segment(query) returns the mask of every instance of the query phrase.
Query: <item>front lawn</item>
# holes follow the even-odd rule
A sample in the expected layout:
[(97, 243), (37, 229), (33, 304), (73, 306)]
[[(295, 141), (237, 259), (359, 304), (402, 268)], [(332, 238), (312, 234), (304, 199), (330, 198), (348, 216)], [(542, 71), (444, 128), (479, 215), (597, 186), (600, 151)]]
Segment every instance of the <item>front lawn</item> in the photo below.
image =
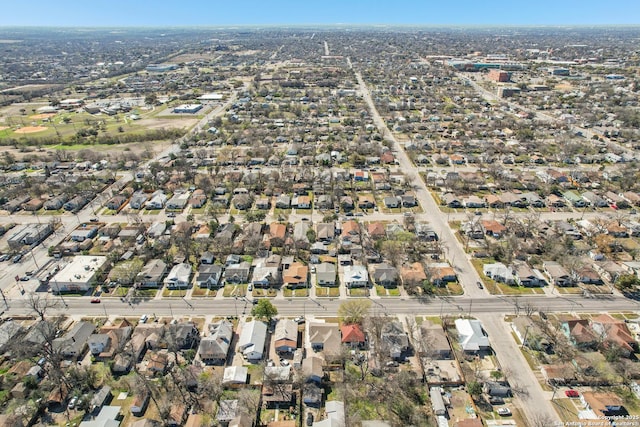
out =
[(340, 293), (340, 292), (338, 287), (331, 287), (317, 286), (316, 289), (316, 296), (319, 297), (339, 297)]
[(283, 288), (283, 293), (285, 297), (308, 297), (309, 293), (307, 288), (293, 289), (287, 288)]
[(236, 296), (240, 297), (245, 296), (247, 289), (247, 284), (227, 284), (224, 286), (223, 295), (225, 297), (232, 297)]

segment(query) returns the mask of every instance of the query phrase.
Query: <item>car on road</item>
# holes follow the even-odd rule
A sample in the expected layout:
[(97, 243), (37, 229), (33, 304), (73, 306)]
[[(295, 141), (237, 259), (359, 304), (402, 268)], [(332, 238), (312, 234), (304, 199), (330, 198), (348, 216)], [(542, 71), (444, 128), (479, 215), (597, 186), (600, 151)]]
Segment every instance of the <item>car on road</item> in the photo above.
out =
[(100, 303), (101, 302), (99, 298), (93, 298), (93, 300), (92, 298), (90, 302), (93, 304), (98, 303)]
[(509, 416), (512, 414), (509, 408), (504, 407), (498, 409), (497, 412), (500, 416)]
[(481, 282), (480, 281), (476, 282), (476, 283), (479, 289), (483, 289), (483, 286)]
[(565, 395), (568, 397), (572, 398), (576, 398), (580, 396), (578, 391), (577, 391), (573, 389), (567, 389), (569, 390), (565, 390)]

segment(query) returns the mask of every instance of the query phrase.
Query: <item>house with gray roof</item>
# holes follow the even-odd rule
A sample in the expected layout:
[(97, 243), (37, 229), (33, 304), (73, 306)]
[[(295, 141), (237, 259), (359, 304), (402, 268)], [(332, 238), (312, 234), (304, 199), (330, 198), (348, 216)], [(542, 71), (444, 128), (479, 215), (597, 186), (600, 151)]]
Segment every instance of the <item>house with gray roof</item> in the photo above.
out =
[(145, 265), (138, 275), (136, 276), (135, 283), (139, 286), (145, 288), (158, 288), (163, 283), (162, 281), (166, 273), (167, 267), (165, 262), (160, 259), (150, 259)]
[(267, 325), (261, 321), (254, 320), (243, 324), (238, 343), (238, 349), (243, 355), (245, 359), (251, 362), (258, 362), (263, 359), (265, 349), (267, 334)]
[(199, 345), (198, 353), (202, 361), (208, 364), (224, 364), (227, 358), (233, 336), (233, 324), (226, 320), (224, 320), (209, 325), (209, 335), (202, 338)]
[(81, 357), (85, 351), (89, 337), (93, 334), (95, 327), (92, 323), (81, 321), (76, 323), (71, 330), (61, 337), (54, 339), (53, 344), (54, 351), (59, 351), (62, 357), (74, 359)]
[(222, 277), (223, 270), (221, 265), (215, 264), (201, 264), (198, 268), (198, 272), (196, 280), (198, 287), (212, 289), (217, 288), (221, 286), (223, 282)]

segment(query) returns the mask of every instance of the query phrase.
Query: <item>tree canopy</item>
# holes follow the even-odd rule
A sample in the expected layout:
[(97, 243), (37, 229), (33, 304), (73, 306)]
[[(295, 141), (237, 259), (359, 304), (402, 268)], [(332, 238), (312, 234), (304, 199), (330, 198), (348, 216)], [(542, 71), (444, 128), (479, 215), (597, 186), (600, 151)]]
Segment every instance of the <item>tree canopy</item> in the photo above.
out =
[(338, 315), (345, 324), (362, 324), (363, 321), (371, 306), (371, 301), (366, 299), (354, 299), (341, 303), (338, 309)]
[(264, 298), (257, 301), (259, 302), (252, 308), (251, 314), (256, 318), (265, 320), (269, 321), (278, 314), (277, 308), (267, 299)]

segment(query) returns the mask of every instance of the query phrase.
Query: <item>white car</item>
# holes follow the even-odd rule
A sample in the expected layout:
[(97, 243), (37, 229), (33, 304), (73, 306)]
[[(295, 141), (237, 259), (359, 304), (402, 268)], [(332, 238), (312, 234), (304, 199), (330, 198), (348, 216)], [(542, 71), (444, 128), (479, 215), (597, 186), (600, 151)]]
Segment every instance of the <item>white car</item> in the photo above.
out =
[(502, 416), (509, 416), (512, 414), (509, 408), (504, 407), (497, 409), (497, 413)]

